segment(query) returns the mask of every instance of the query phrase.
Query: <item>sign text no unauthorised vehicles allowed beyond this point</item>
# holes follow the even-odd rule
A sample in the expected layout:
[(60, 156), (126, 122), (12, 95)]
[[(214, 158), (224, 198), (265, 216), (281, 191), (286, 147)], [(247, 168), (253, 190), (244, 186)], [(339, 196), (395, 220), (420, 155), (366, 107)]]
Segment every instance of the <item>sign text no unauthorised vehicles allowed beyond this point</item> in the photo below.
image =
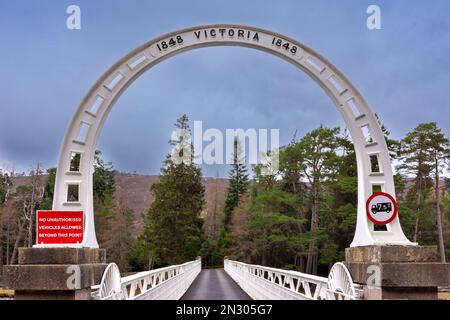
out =
[(366, 209), (368, 218), (374, 223), (378, 225), (386, 225), (394, 220), (398, 213), (398, 207), (396, 201), (393, 196), (387, 193), (383, 192), (374, 193), (366, 202)]
[(79, 244), (83, 241), (84, 227), (84, 216), (83, 211), (52, 211), (38, 210), (36, 214), (36, 223), (37, 245), (62, 245)]

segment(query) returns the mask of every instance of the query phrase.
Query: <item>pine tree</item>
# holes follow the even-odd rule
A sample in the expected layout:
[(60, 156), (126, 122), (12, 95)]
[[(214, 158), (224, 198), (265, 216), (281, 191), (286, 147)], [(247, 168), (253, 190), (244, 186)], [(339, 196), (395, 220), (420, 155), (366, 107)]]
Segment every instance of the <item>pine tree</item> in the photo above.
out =
[(216, 243), (217, 244), (213, 244), (215, 253), (212, 255), (216, 258), (213, 259), (215, 263), (222, 262), (224, 257), (228, 255), (232, 241), (230, 231), (233, 213), (237, 207), (242, 197), (247, 191), (249, 183), (249, 180), (245, 163), (245, 156), (243, 152), (240, 140), (235, 138), (233, 146), (233, 154), (232, 152), (233, 160), (229, 174), (229, 183), (226, 194), (223, 225), (220, 230)]
[(103, 244), (103, 245), (106, 250), (108, 260), (116, 263), (121, 271), (125, 272), (129, 271), (130, 267), (128, 263), (128, 255), (133, 243), (134, 228), (133, 219), (133, 212), (125, 203), (125, 198), (122, 202), (119, 199), (112, 210), (112, 214), (107, 223), (107, 232), (108, 236)]
[(254, 248), (253, 257), (254, 263), (280, 268), (297, 269), (299, 265), (303, 264), (301, 261), (304, 256), (308, 254), (307, 249), (310, 234), (301, 232), (307, 219), (299, 218), (298, 213), (299, 204), (298, 197), (290, 193), (282, 191), (276, 185), (271, 189), (262, 191), (252, 199), (250, 207), (250, 215), (248, 223), (249, 231), (253, 244), (250, 249)]
[(103, 247), (106, 242), (112, 237), (116, 236), (108, 232), (108, 220), (113, 216), (115, 185), (115, 180), (116, 172), (111, 162), (106, 162), (102, 157), (102, 152), (96, 149), (94, 159), (93, 188), (94, 204), (95, 224), (97, 236), (100, 246)]
[(52, 209), (53, 201), (54, 191), (56, 176), (56, 168), (51, 168), (47, 169), (47, 179), (44, 188), (44, 194), (43, 199), (40, 205), (40, 210), (50, 210)]
[(310, 244), (306, 268), (306, 272), (312, 274), (317, 274), (318, 253), (317, 252), (317, 241), (319, 229), (319, 217), (322, 185), (325, 180), (337, 175), (339, 161), (339, 157), (336, 153), (339, 143), (338, 135), (341, 129), (337, 128), (326, 128), (321, 125), (318, 129), (314, 130), (307, 134), (299, 141), (298, 145), (301, 155), (299, 163), (304, 175), (309, 183), (312, 204), (311, 213), (311, 226), (310, 230), (312, 238)]
[(440, 176), (443, 170), (447, 169), (446, 166), (450, 158), (450, 141), (442, 132), (435, 122), (429, 124), (430, 128), (429, 133), (430, 151), (433, 162), (434, 187), (435, 195), (435, 208), (436, 230), (438, 241), (438, 245), (442, 263), (446, 263), (446, 256), (443, 232), (441, 208), (441, 190)]
[(234, 209), (238, 206), (240, 199), (247, 191), (249, 183), (249, 180), (245, 163), (245, 157), (243, 153), (240, 140), (237, 137), (234, 142), (233, 159), (233, 164), (231, 164), (231, 169), (229, 173), (229, 185), (227, 190), (227, 194), (225, 202), (225, 215), (224, 226), (227, 231), (230, 225), (233, 212)]
[(8, 179), (8, 175), (6, 173), (4, 174), (0, 169), (0, 208), (1, 208), (6, 200), (7, 184)]
[(113, 167), (111, 162), (105, 162), (102, 157), (102, 153), (99, 149), (95, 151), (94, 162), (93, 187), (94, 198), (95, 197), (104, 202), (107, 197), (112, 197), (114, 193), (115, 189), (115, 176), (116, 172)]
[(338, 157), (335, 162), (338, 166), (336, 175), (332, 177), (328, 177), (323, 184), (324, 188), (321, 192), (320, 224), (319, 225), (321, 233), (321, 242), (319, 245), (319, 264), (323, 266), (322, 271), (326, 274), (334, 262), (343, 260), (345, 249), (351, 241), (354, 234), (356, 222), (357, 200), (357, 170), (356, 157), (353, 145), (346, 132), (337, 138), (338, 144)]
[(246, 263), (251, 263), (251, 258), (256, 250), (254, 243), (251, 240), (250, 232), (248, 226), (250, 219), (251, 213), (249, 209), (251, 198), (250, 200), (250, 195), (248, 192), (242, 196), (237, 207), (234, 209), (230, 228), (230, 232), (231, 244), (229, 257), (233, 260), (235, 260)]
[(431, 155), (429, 151), (430, 147), (429, 133), (430, 135), (430, 124), (419, 124), (414, 130), (410, 132), (402, 139), (400, 152), (402, 163), (398, 168), (400, 172), (414, 176), (414, 186), (410, 193), (414, 192), (416, 211), (416, 216), (413, 237), (413, 241), (416, 242), (418, 238), (419, 233), (420, 217), (424, 214), (426, 202), (425, 203), (431, 184), (430, 174), (433, 166)]
[[(154, 200), (148, 212), (146, 226), (143, 234), (133, 246), (130, 263), (135, 264), (141, 264), (140, 266), (151, 258), (155, 261), (155, 266), (163, 266), (183, 263), (195, 259), (202, 247), (203, 240), (202, 221), (199, 217), (205, 203), (201, 169), (192, 162), (194, 152), (191, 143), (190, 150), (185, 146), (189, 139), (185, 136), (181, 136), (176, 140), (169, 141), (175, 151), (167, 157), (161, 170), (160, 181), (152, 185), (152, 191), (154, 195)], [(187, 115), (184, 115), (177, 120), (176, 128), (190, 134)], [(180, 162), (174, 156), (178, 155), (184, 160)]]

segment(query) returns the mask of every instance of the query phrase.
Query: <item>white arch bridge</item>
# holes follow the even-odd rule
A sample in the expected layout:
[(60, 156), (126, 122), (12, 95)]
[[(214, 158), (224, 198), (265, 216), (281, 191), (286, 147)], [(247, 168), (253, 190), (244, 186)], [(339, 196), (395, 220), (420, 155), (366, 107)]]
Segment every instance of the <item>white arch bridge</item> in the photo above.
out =
[[(357, 220), (355, 234), (351, 246), (384, 245), (415, 245), (405, 237), (397, 215), (386, 224), (386, 231), (376, 230), (372, 221), (367, 218), (366, 209), (366, 201), (377, 188), (395, 198), (395, 187), (389, 154), (385, 138), (375, 114), (353, 84), (336, 67), (314, 50), (299, 42), (283, 35), (266, 30), (249, 26), (221, 24), (195, 27), (181, 30), (164, 35), (145, 44), (132, 51), (111, 67), (91, 88), (77, 109), (68, 127), (61, 146), (56, 177), (53, 204), (53, 211), (84, 211), (84, 234), (82, 242), (72, 245), (76, 247), (98, 248), (94, 222), (93, 189), (93, 164), (97, 141), (108, 115), (114, 104), (124, 91), (142, 74), (164, 60), (186, 51), (204, 47), (217, 46), (238, 46), (252, 48), (271, 54), (287, 61), (306, 73), (323, 88), (333, 101), (344, 120), (351, 135), (357, 160), (358, 194)], [(56, 245), (40, 242), (35, 247), (51, 247)]]
[[(83, 240), (69, 245), (40, 242), (34, 247), (43, 248), (63, 247), (86, 248), (98, 248), (94, 222), (93, 191), (93, 162), (97, 141), (104, 123), (113, 106), (127, 88), (141, 75), (162, 61), (186, 51), (213, 46), (238, 46), (256, 49), (268, 53), (285, 60), (307, 74), (327, 93), (338, 109), (352, 137), (357, 162), (358, 198), (355, 235), (350, 247), (399, 245), (397, 246), (418, 246), (409, 241), (404, 234), (397, 214), (385, 221), (386, 229), (381, 231), (375, 228), (376, 221), (370, 220), (367, 202), (379, 189), (395, 202), (395, 187), (390, 159), (385, 138), (375, 114), (359, 91), (342, 72), (316, 51), (289, 37), (263, 29), (240, 25), (217, 24), (190, 28), (172, 32), (152, 40), (130, 52), (111, 67), (90, 89), (74, 114), (63, 140), (59, 156), (52, 211), (71, 211), (83, 213)], [(296, 272), (251, 265), (229, 260), (224, 260), (224, 271), (201, 271), (201, 261), (197, 260), (183, 264), (140, 273), (122, 278), (116, 264), (108, 265), (100, 285), (93, 287), (95, 299), (174, 299), (198, 297), (198, 292), (204, 292), (212, 297), (211, 287), (227, 287), (229, 292), (240, 293), (251, 299), (358, 299), (360, 290), (354, 285), (347, 269), (340, 263), (335, 264), (331, 270), (328, 279)]]
[(331, 268), (328, 278), (297, 272), (243, 263), (226, 259), (224, 261), (224, 269), (210, 269), (202, 270), (200, 257), (197, 260), (178, 265), (138, 273), (130, 276), (122, 277), (116, 264), (110, 263), (104, 273), (100, 284), (92, 287), (92, 298), (98, 300), (251, 300), (358, 300), (362, 298), (362, 287), (353, 283), (351, 276), (345, 265), (339, 262)]

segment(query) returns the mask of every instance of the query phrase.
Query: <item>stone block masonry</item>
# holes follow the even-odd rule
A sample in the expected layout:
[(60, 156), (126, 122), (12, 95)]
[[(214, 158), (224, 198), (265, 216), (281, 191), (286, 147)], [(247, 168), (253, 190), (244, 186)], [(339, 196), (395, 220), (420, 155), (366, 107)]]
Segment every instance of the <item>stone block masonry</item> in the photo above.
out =
[(91, 298), (91, 286), (99, 284), (104, 271), (106, 267), (106, 251), (102, 249), (74, 248), (19, 248), (19, 257), (17, 265), (4, 266), (4, 271), (5, 283), (11, 288), (15, 290), (15, 300), (87, 300)]

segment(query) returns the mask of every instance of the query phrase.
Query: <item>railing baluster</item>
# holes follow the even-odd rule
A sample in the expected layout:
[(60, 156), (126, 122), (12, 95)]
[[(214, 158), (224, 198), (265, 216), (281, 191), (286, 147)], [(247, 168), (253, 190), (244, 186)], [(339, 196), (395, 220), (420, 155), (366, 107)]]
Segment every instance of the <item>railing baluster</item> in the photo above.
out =
[(201, 270), (201, 258), (197, 260), (180, 265), (171, 266), (164, 268), (138, 273), (127, 277), (120, 278), (120, 274), (117, 270), (117, 275), (118, 279), (113, 279), (114, 275), (106, 274), (105, 281), (105, 285), (94, 286), (93, 290), (99, 287), (109, 288), (109, 284), (113, 280), (120, 281), (120, 287), (119, 292), (107, 295), (99, 296), (94, 294), (93, 296), (99, 299), (108, 300), (117, 299), (120, 295), (122, 299), (130, 300), (145, 299), (171, 299), (175, 300), (180, 298), (190, 286)]
[[(330, 278), (316, 276), (303, 273), (247, 264), (226, 259), (224, 262), (225, 271), (235, 280), (242, 289), (250, 295), (254, 299), (261, 300), (272, 299), (277, 300), (281, 299), (288, 300), (292, 299), (307, 300), (327, 299), (327, 290), (332, 274), (330, 274)], [(357, 299), (357, 295), (345, 294), (338, 295), (347, 299)], [(337, 263), (337, 272), (346, 272), (338, 269), (343, 268), (341, 264)], [(345, 286), (353, 289), (354, 286), (351, 280)], [(349, 277), (348, 271), (346, 276)]]

